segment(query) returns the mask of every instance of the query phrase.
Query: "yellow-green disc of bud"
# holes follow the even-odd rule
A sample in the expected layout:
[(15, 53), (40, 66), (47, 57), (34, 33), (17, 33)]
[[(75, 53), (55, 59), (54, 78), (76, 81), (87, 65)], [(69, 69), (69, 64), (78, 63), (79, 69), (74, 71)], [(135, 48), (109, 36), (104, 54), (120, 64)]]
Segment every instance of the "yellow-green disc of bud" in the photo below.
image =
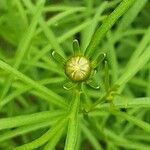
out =
[(65, 65), (65, 73), (71, 80), (76, 82), (83, 81), (84, 81), (89, 78), (91, 71), (91, 67), (90, 63), (88, 59), (82, 56), (76, 56), (72, 57), (68, 60), (67, 61)]

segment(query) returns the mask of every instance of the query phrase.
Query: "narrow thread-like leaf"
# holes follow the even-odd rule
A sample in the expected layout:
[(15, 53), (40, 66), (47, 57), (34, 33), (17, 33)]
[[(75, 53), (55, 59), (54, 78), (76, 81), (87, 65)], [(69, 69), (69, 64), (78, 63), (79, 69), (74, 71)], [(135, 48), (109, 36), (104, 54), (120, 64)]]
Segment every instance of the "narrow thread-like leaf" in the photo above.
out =
[(129, 8), (135, 1), (136, 0), (123, 0), (115, 10), (109, 15), (101, 26), (102, 27), (99, 27), (93, 36), (85, 52), (85, 54), (87, 57), (91, 57), (91, 54), (94, 53), (95, 49), (96, 51), (96, 48), (101, 41), (103, 39), (107, 32), (115, 23)]

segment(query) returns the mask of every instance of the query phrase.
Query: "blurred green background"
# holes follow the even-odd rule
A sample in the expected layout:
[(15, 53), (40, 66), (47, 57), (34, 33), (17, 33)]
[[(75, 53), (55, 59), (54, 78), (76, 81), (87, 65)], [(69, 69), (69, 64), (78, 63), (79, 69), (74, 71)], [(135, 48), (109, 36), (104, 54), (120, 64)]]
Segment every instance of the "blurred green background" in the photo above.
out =
[[(64, 102), (69, 103), (72, 98), (72, 92), (62, 88), (67, 79), (62, 68), (51, 58), (50, 50), (53, 49), (68, 58), (73, 54), (72, 43), (73, 39), (78, 39), (83, 52), (89, 43), (95, 30), (100, 26), (110, 13), (111, 13), (122, 0), (49, 0), (43, 5), (44, 0), (0, 0), (0, 59), (22, 73), (19, 78), (13, 73), (9, 73), (4, 69), (0, 69), (0, 118), (4, 118), (34, 113), (49, 110), (53, 112), (62, 110), (61, 105), (61, 101), (56, 103), (55, 100), (60, 99)], [(127, 108), (119, 109), (123, 112), (128, 112), (129, 115), (134, 115), (141, 127), (143, 124), (139, 121), (145, 121), (143, 128), (147, 127), (146, 131), (134, 125), (133, 120), (122, 116), (113, 115), (107, 111), (101, 112), (101, 116), (91, 119), (90, 125), (83, 129), (77, 149), (89, 150), (98, 149), (119, 150), (139, 149), (142, 150), (149, 149), (150, 138), (149, 131), (150, 116), (149, 103), (147, 107), (138, 107), (126, 109)], [(134, 52), (138, 49), (143, 49), (150, 44), (150, 29), (148, 29), (150, 24), (150, 0), (137, 0), (124, 16), (119, 19), (105, 37), (97, 48), (95, 55), (100, 52), (106, 52), (110, 70), (111, 84), (115, 83), (120, 76), (124, 71), (126, 65)], [(45, 122), (45, 126), (33, 129), (28, 132), (26, 125), (19, 129), (16, 127), (4, 130), (0, 130), (0, 150), (10, 150), (17, 146), (27, 143), (39, 137), (47, 131), (48, 126)], [(125, 86), (122, 90), (121, 97), (130, 100), (130, 98), (150, 97), (150, 62), (149, 60)], [(81, 98), (81, 108), (87, 108), (86, 102), (88, 98), (92, 104), (101, 97), (105, 91), (102, 85), (99, 91), (86, 86), (85, 91)], [(103, 65), (101, 65), (98, 72), (95, 77), (96, 82), (101, 85), (103, 81)], [(63, 134), (62, 138), (55, 148), (59, 150), (64, 149), (64, 143), (66, 134)], [(97, 120), (101, 125), (95, 124), (93, 120)], [(139, 59), (135, 58), (133, 67)], [(26, 82), (22, 74), (28, 77)], [(39, 84), (46, 87), (46, 89), (39, 87)], [(146, 36), (142, 44), (140, 43), (145, 35)], [(100, 126), (98, 132), (95, 126)], [(34, 83), (38, 83), (34, 89)], [(29, 79), (36, 81), (32, 83)], [(30, 129), (30, 123), (27, 128)], [(39, 147), (38, 149), (43, 149), (43, 147)], [(101, 144), (100, 148), (97, 144)]]

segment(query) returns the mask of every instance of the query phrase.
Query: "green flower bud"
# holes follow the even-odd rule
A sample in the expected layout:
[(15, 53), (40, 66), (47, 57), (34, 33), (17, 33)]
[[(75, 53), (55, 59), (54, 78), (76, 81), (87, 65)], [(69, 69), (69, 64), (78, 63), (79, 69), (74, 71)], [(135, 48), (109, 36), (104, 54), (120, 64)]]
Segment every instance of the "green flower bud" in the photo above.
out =
[(90, 61), (86, 58), (82, 56), (76, 56), (72, 57), (66, 62), (65, 67), (65, 73), (68, 77), (69, 78), (73, 81), (77, 82), (82, 81), (84, 81), (88, 79), (90, 75), (91, 71), (91, 66)]

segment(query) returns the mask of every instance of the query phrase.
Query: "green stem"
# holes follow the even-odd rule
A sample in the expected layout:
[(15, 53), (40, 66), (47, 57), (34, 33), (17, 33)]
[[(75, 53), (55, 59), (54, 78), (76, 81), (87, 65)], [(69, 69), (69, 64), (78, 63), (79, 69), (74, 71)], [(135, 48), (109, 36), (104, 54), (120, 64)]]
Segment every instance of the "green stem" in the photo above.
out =
[(66, 125), (66, 119), (63, 118), (56, 122), (56, 124), (55, 124), (45, 133), (40, 137), (29, 143), (16, 147), (15, 150), (30, 150), (35, 149), (43, 145), (55, 136), (58, 131), (61, 130), (62, 127)]
[(47, 99), (51, 104), (51, 102), (61, 107), (65, 107), (66, 105), (64, 101), (62, 100), (63, 98), (54, 92), (44, 86), (43, 86), (30, 78), (17, 70), (6, 63), (0, 60), (0, 68), (1, 68), (7, 72), (8, 72), (13, 76), (18, 77), (18, 79), (19, 79), (31, 87), (35, 89), (36, 89), (37, 92), (41, 94), (44, 94), (47, 98)]
[(27, 115), (23, 115), (12, 117), (4, 118), (0, 119), (0, 130), (8, 129), (10, 128), (14, 128), (27, 125), (37, 123), (43, 122), (53, 118), (57, 118), (56, 117), (63, 114), (63, 112), (61, 111), (49, 112), (51, 111), (45, 111), (41, 112)]
[[(127, 99), (127, 101), (124, 100), (126, 99), (121, 98), (123, 99), (119, 98), (121, 99), (116, 99), (113, 101), (113, 105), (118, 108), (133, 108), (140, 107), (149, 108), (150, 106), (150, 97), (142, 97), (140, 98), (131, 98)], [(110, 103), (105, 103), (103, 104), (95, 105), (95, 108), (98, 109), (108, 109), (106, 108), (110, 109), (111, 105)]]
[(65, 150), (74, 150), (76, 146), (78, 137), (79, 137), (78, 134), (79, 120), (79, 116), (78, 112), (79, 114), (80, 102), (80, 91), (76, 90), (75, 93), (75, 99), (72, 100), (71, 105), (69, 112), (70, 113), (69, 116), (68, 130), (67, 135), (65, 146)]
[(123, 0), (119, 5), (107, 18), (104, 22), (97, 30), (94, 34), (91, 41), (90, 42), (85, 52), (85, 54), (87, 57), (91, 57), (91, 54), (94, 53), (95, 50), (98, 45), (104, 37), (106, 35), (107, 31), (111, 29), (111, 28), (115, 23), (129, 8), (135, 1), (136, 0)]

